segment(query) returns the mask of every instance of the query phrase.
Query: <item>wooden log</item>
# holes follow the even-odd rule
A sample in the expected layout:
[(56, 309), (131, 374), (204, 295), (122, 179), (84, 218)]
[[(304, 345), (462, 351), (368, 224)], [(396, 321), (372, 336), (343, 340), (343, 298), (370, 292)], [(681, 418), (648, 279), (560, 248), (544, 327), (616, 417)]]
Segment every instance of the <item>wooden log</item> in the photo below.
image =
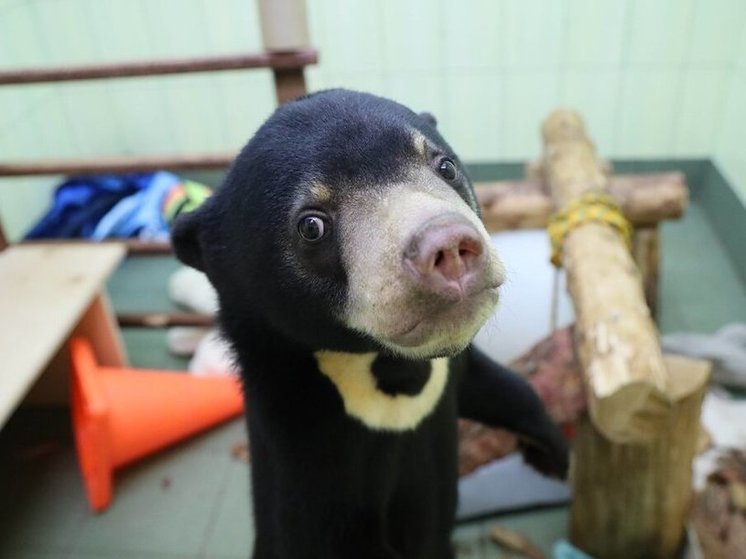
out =
[[(537, 160), (529, 161), (525, 164), (524, 173), (525, 178), (531, 180), (545, 180), (542, 158)], [(599, 163), (604, 173), (610, 177), (613, 173), (613, 165), (610, 161), (603, 159), (599, 159)]]
[[(668, 395), (669, 379), (658, 341), (657, 332), (644, 298), (639, 272), (624, 241), (617, 231), (604, 224), (590, 222), (573, 229), (564, 240), (563, 248), (568, 287), (576, 310), (576, 343), (588, 390), (590, 413), (596, 428), (613, 442), (624, 443), (651, 441), (665, 432), (671, 405)], [(548, 117), (543, 126), (544, 143), (544, 169), (557, 207), (561, 209), (580, 196), (589, 192), (605, 192), (608, 180), (597, 159), (592, 145), (586, 136), (582, 121), (575, 112), (557, 111)]]
[(262, 68), (283, 69), (298, 68), (317, 63), (318, 57), (315, 50), (307, 48), (291, 52), (269, 52), (162, 60), (130, 61), (115, 63), (38, 68), (26, 68), (0, 71), (0, 85), (58, 82), (111, 78), (118, 78), (186, 73)]
[[(544, 228), (553, 212), (554, 206), (548, 186), (542, 179), (527, 179), (516, 181), (479, 182), (475, 186), (477, 198), (481, 206), (482, 218), (488, 230), (495, 232), (505, 230), (537, 228)], [(682, 216), (688, 204), (688, 191), (684, 174), (677, 172), (640, 175), (619, 175), (608, 177), (608, 190), (630, 222), (637, 227), (651, 227), (661, 220), (678, 218)]]
[(697, 450), (701, 406), (710, 372), (710, 363), (666, 354), (664, 363), (671, 378), (671, 410), (667, 415), (662, 438), (648, 444), (616, 444), (605, 437), (587, 416), (579, 422), (574, 447), (572, 482), (574, 493), (570, 516), (570, 535), (574, 544), (591, 556), (607, 559), (670, 559), (675, 557), (683, 538), (685, 522), (692, 502), (692, 461)]

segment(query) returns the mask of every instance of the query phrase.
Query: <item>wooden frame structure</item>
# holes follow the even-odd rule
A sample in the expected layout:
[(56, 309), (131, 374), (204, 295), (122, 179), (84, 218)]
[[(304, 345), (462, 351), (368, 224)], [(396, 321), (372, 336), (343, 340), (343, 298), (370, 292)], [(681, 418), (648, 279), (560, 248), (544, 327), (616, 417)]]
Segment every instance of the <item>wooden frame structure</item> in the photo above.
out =
[[(309, 46), (305, 0), (259, 0), (260, 25), (264, 52), (195, 58), (134, 61), (105, 64), (19, 69), (0, 71), (0, 86), (108, 79), (248, 69), (272, 69), (277, 103), (283, 104), (306, 93), (304, 68), (319, 61), (317, 52)], [(185, 155), (171, 154), (85, 158), (59, 160), (51, 159), (0, 161), (0, 177), (139, 172), (162, 169), (186, 170), (221, 169), (227, 167), (236, 153), (196, 153)], [(200, 325), (211, 322), (211, 318), (191, 313), (144, 313), (118, 316), (120, 325), (129, 326), (162, 327), (187, 324)], [(170, 243), (126, 240), (128, 254), (147, 255), (159, 255), (171, 253)], [(8, 243), (0, 222), (0, 250), (6, 249)]]
[[(51, 83), (85, 80), (123, 78), (139, 76), (157, 76), (181, 73), (210, 72), (225, 70), (272, 69), (277, 101), (280, 105), (306, 93), (304, 68), (319, 61), (317, 52), (309, 46), (305, 4), (305, 0), (259, 0), (259, 12), (264, 52), (207, 57), (160, 60), (132, 61), (116, 63), (46, 68), (31, 68), (0, 71), (0, 85)], [(57, 174), (76, 175), (110, 172), (124, 172), (143, 171), (167, 168), (176, 170), (225, 168), (233, 158), (235, 153), (201, 153), (188, 155), (169, 155), (84, 158), (63, 160), (47, 159), (20, 161), (0, 161), (0, 177), (51, 175)], [(7, 244), (0, 225), (0, 249)], [(142, 244), (134, 243), (133, 247), (149, 252)], [(162, 254), (168, 245), (155, 245)]]

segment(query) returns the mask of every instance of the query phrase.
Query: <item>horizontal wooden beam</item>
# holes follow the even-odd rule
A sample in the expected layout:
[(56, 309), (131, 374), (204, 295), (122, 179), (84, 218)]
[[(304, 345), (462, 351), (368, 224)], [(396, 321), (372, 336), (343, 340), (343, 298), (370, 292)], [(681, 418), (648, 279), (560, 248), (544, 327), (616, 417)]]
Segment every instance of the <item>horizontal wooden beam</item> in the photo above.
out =
[[(626, 217), (637, 227), (650, 227), (662, 220), (681, 217), (688, 204), (688, 191), (684, 175), (678, 171), (666, 173), (631, 175), (614, 175), (609, 178), (608, 185), (609, 192), (617, 201)], [(482, 218), (487, 229), (494, 232), (506, 230), (540, 228), (545, 227), (554, 209), (554, 204), (545, 183), (537, 178), (524, 180), (476, 183), (476, 194), (482, 210)]]
[(148, 313), (118, 313), (117, 320), (121, 327), (165, 328), (178, 326), (201, 327), (211, 327), (215, 325), (215, 317), (198, 313), (184, 312), (152, 312)]
[(184, 155), (172, 154), (140, 156), (113, 156), (92, 158), (70, 159), (45, 159), (22, 161), (0, 161), (0, 177), (54, 175), (82, 175), (149, 171), (166, 169), (173, 170), (189, 170), (222, 169), (228, 166), (237, 154), (233, 152), (213, 153), (191, 154)]
[(29, 68), (0, 70), (0, 85), (42, 83), (130, 77), (243, 69), (264, 68), (279, 70), (296, 69), (318, 62), (318, 54), (313, 48), (290, 52), (266, 52), (250, 54), (241, 54), (207, 57), (140, 61), (72, 66)]

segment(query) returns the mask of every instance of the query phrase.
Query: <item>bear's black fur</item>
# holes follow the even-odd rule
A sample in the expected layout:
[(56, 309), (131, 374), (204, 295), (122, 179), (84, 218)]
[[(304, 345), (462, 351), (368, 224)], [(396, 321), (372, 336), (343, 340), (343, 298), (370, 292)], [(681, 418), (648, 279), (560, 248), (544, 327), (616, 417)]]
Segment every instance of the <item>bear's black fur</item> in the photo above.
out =
[[(335, 221), (351, 196), (381, 196), (414, 168), (431, 173), (413, 141), (413, 134), (425, 137), (429, 152), (449, 158), (460, 169), (458, 178), (446, 183), (475, 211), (473, 190), (454, 152), (435, 129), (435, 120), (415, 114), (399, 104), (370, 95), (337, 89), (307, 96), (278, 109), (236, 158), (221, 188), (199, 210), (178, 219), (172, 236), (176, 252), (181, 261), (206, 272), (219, 294), (221, 326), (234, 349), (243, 372), (251, 447), (255, 533), (254, 559), (396, 559), (446, 559), (454, 556), (449, 541), (457, 499), (457, 416), (462, 416), (515, 431), (525, 442), (522, 447), (526, 461), (546, 473), (564, 477), (568, 466), (565, 443), (528, 384), (472, 347), (450, 356), (446, 386), (428, 414), (409, 429), (374, 428), (345, 411), (347, 404), (336, 384), (320, 371), (318, 351), (373, 355), (370, 371), (383, 398), (417, 397), (434, 373), (433, 355), (420, 358), (402, 355), (376, 337), (347, 325), (343, 318), (350, 293), (348, 255), (339, 244), (346, 242)], [(304, 241), (297, 228), (308, 207), (328, 217), (323, 243)], [(309, 185), (324, 184), (326, 206), (318, 210), (316, 201), (308, 201)]]

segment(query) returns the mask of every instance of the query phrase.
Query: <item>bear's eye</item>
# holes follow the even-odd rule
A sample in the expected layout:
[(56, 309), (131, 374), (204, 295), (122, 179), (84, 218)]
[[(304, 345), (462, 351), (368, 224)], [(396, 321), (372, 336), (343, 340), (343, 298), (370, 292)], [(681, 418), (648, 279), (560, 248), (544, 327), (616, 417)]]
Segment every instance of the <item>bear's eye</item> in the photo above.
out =
[(458, 176), (458, 172), (457, 168), (455, 164), (451, 159), (447, 158), (443, 158), (439, 163), (438, 170), (441, 176), (446, 180), (450, 181), (454, 180)]
[(298, 232), (303, 239), (309, 242), (314, 242), (318, 241), (324, 237), (326, 233), (326, 225), (324, 219), (318, 216), (312, 215), (301, 218), (298, 224)]

